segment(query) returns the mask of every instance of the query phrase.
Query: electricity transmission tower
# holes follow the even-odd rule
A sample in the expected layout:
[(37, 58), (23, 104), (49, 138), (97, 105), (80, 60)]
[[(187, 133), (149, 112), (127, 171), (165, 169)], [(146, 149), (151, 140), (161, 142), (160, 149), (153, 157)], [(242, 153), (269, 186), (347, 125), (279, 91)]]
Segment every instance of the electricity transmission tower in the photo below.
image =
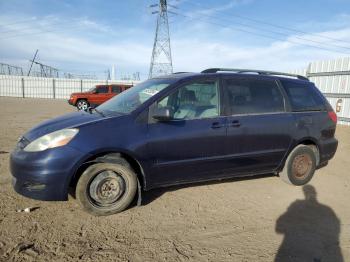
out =
[(162, 75), (171, 74), (173, 71), (171, 51), (169, 30), (168, 19), (167, 0), (159, 0), (159, 4), (154, 4), (149, 7), (154, 7), (159, 6), (159, 11), (152, 12), (152, 14), (158, 14), (157, 21), (156, 31), (153, 48), (151, 61), (149, 73), (149, 78), (150, 78)]
[(41, 77), (56, 78), (54, 77), (59, 78), (58, 69), (52, 67), (47, 65), (41, 64), (43, 63), (36, 62), (34, 61), (35, 64), (39, 65), (40, 69), (40, 73)]
[(59, 76), (58, 69), (41, 63), (36, 61), (35, 60), (37, 56), (38, 51), (37, 49), (33, 59), (34, 60), (30, 60), (31, 64), (30, 68), (28, 72), (28, 76), (31, 75), (31, 72), (33, 64), (35, 64), (39, 66), (40, 68), (40, 73), (34, 73), (35, 76), (45, 77), (54, 78), (54, 77), (58, 78)]
[(15, 75), (22, 76), (23, 74), (23, 69), (20, 67), (15, 66), (7, 64), (1, 63), (0, 64), (0, 75)]

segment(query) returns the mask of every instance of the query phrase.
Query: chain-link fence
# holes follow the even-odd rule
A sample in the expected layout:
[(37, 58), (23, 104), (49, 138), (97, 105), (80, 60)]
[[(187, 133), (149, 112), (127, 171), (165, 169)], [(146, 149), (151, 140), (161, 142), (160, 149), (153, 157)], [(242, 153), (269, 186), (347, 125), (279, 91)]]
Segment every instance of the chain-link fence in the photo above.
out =
[(116, 80), (100, 80), (78, 79), (50, 78), (34, 77), (29, 77), (4, 75), (0, 75), (0, 96), (4, 96), (28, 98), (43, 98), (64, 99), (68, 99), (71, 93), (78, 92), (82, 92), (87, 91), (97, 85), (104, 84), (135, 84), (140, 81)]

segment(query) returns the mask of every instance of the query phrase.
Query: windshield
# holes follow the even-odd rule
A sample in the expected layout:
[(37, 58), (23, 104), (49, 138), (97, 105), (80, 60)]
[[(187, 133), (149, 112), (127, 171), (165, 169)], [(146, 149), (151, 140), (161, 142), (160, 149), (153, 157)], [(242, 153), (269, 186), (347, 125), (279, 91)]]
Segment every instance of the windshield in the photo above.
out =
[(107, 113), (122, 113), (127, 114), (135, 110), (153, 96), (174, 82), (175, 82), (175, 79), (150, 79), (135, 86), (123, 92), (104, 103), (98, 107), (98, 110)]

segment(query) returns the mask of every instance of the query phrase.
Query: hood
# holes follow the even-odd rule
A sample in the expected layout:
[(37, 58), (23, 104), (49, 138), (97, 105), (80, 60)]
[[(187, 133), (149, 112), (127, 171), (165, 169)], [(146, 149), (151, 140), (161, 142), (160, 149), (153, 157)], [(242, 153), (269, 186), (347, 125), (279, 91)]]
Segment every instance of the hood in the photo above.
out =
[(27, 132), (24, 137), (30, 141), (32, 141), (44, 135), (61, 129), (78, 127), (82, 125), (100, 121), (106, 118), (98, 114), (92, 114), (85, 112), (76, 112), (68, 114), (49, 120), (45, 121), (35, 127)]

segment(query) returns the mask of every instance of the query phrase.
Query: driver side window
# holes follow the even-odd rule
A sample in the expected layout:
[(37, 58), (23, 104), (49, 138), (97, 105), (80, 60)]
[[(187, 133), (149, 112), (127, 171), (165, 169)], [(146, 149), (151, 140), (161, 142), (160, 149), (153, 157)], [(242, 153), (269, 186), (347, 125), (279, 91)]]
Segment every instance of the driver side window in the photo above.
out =
[(96, 89), (96, 94), (99, 94), (108, 93), (108, 86), (98, 86)]
[(158, 102), (157, 107), (160, 108), (164, 107), (168, 107), (172, 113), (173, 118), (176, 119), (188, 120), (195, 119), (208, 118), (215, 117), (219, 115), (219, 106), (218, 83), (216, 80), (206, 80), (192, 83), (184, 86), (178, 89), (173, 93)]

